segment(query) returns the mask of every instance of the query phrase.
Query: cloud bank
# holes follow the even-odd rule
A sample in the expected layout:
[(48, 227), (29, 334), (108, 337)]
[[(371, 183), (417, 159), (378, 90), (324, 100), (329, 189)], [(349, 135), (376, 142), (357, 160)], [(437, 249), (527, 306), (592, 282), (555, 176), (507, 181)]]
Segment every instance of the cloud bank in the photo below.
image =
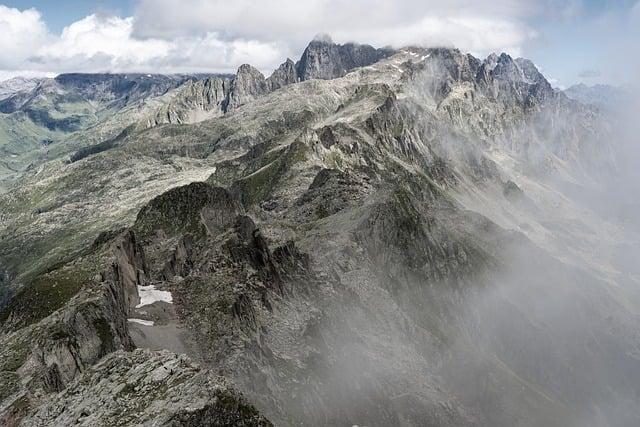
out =
[(34, 9), (21, 10), (0, 5), (0, 27), (6, 29), (0, 44), (0, 79), (18, 75), (47, 74), (73, 71), (96, 72), (197, 72), (234, 72), (239, 65), (248, 61), (265, 72), (271, 72), (285, 57), (298, 57), (305, 46), (317, 33), (328, 33), (338, 42), (354, 41), (384, 46), (402, 46), (411, 44), (456, 46), (464, 50), (483, 55), (493, 51), (506, 51), (519, 55), (523, 44), (536, 36), (536, 32), (524, 23), (523, 18), (537, 12), (524, 1), (452, 1), (446, 7), (431, 1), (399, 0), (346, 1), (334, 0), (275, 0), (269, 1), (139, 0), (133, 16), (125, 17), (93, 14), (70, 24), (58, 35), (49, 31), (41, 13)]
[[(335, 41), (368, 43), (378, 46), (454, 46), (478, 56), (504, 51), (515, 56), (526, 55), (528, 46), (545, 37), (538, 28), (540, 22), (569, 20), (583, 13), (583, 0), (450, 0), (446, 2), (430, 0), (235, 0), (135, 0), (134, 15), (125, 17), (95, 13), (71, 23), (59, 33), (49, 31), (42, 13), (35, 9), (21, 10), (0, 5), (0, 27), (4, 30), (0, 45), (0, 80), (16, 75), (55, 74), (65, 72), (234, 72), (241, 63), (250, 63), (265, 73), (271, 73), (286, 57), (297, 58), (310, 40), (318, 33), (329, 33)], [(630, 16), (635, 16), (640, 8), (639, 1)]]

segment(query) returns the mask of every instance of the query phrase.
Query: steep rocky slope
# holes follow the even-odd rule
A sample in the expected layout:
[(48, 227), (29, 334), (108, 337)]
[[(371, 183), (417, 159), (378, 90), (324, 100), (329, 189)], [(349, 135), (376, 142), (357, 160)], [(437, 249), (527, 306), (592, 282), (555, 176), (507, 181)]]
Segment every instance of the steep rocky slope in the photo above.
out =
[(206, 79), (209, 75), (99, 74), (62, 74), (53, 79), (10, 80), (1, 84), (5, 89), (0, 88), (0, 191), (4, 190), (25, 169), (65, 154), (84, 145), (95, 143), (114, 137), (129, 125), (149, 115), (148, 108), (154, 111), (163, 104), (157, 98), (185, 83)]
[(637, 236), (614, 218), (605, 217), (579, 197), (577, 189), (596, 192), (617, 173), (617, 151), (604, 115), (555, 91), (530, 61), (501, 54), (481, 60), (453, 49), (405, 49), (393, 51), (314, 40), (298, 63), (287, 61), (267, 79), (251, 66), (242, 66), (236, 76), (193, 81), (146, 103), (143, 111), (112, 139), (98, 140), (72, 162), (63, 156), (20, 174), (20, 183), (1, 196), (0, 269), (6, 292), (1, 311), (0, 359), (3, 378), (0, 415), (5, 422), (24, 425), (77, 422), (81, 424), (219, 425), (275, 425), (621, 426), (638, 424), (639, 360), (637, 275), (619, 262), (619, 245), (637, 245)]
[(298, 63), (288, 60), (266, 79), (259, 71), (247, 64), (240, 67), (236, 75), (89, 74), (63, 74), (53, 79), (14, 79), (0, 85), (0, 192), (4, 192), (25, 168), (35, 167), (45, 161), (62, 157), (83, 149), (82, 155), (110, 148), (123, 131), (138, 130), (162, 124), (175, 124), (193, 123), (217, 117), (257, 97), (286, 85), (313, 78), (329, 79), (342, 76), (353, 68), (368, 65), (393, 53), (391, 49), (375, 49), (370, 46), (353, 44), (339, 45), (319, 40), (311, 43)]
[(17, 77), (6, 80), (0, 82), (0, 100), (7, 98), (18, 92), (30, 90), (34, 89), (38, 84), (41, 79), (35, 78), (30, 78)]

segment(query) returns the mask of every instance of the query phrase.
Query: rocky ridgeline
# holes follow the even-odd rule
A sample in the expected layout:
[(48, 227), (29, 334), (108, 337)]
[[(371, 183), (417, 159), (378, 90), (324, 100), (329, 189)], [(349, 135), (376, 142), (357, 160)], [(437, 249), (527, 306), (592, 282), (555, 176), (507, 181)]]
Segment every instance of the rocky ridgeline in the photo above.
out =
[[(501, 54), (481, 60), (451, 48), (409, 48), (393, 51), (316, 39), (297, 63), (287, 59), (268, 79), (252, 66), (242, 65), (235, 76), (192, 80), (152, 101), (155, 116), (145, 126), (122, 129), (121, 136), (68, 162), (56, 161), (26, 175), (23, 188), (3, 198), (12, 229), (0, 235), (4, 280), (22, 286), (0, 312), (0, 422), (11, 425), (81, 424), (88, 425), (269, 425), (265, 417), (278, 425), (570, 426), (616, 413), (616, 406), (602, 408), (593, 402), (612, 402), (631, 409), (638, 382), (634, 315), (616, 303), (600, 279), (562, 262), (573, 253), (574, 217), (550, 221), (563, 213), (555, 191), (535, 183), (540, 171), (551, 170), (576, 178), (591, 161), (607, 167), (606, 144), (596, 144), (592, 111), (554, 90), (531, 62)], [(527, 272), (517, 277), (515, 292), (492, 298), (505, 274)], [(172, 296), (143, 306), (142, 291)], [(565, 307), (554, 297), (560, 290), (570, 296)], [(569, 322), (557, 322), (565, 312), (573, 313)], [(57, 259), (50, 246), (66, 249)], [(166, 352), (169, 343), (185, 356)], [(628, 425), (639, 418), (632, 409)]]
[[(350, 43), (341, 45), (328, 40), (314, 40), (307, 46), (298, 63), (288, 59), (267, 78), (255, 68), (247, 64), (241, 66), (233, 78), (212, 78), (201, 81), (190, 82), (178, 89), (175, 97), (160, 109), (148, 125), (172, 123), (191, 123), (222, 115), (268, 93), (294, 83), (316, 79), (328, 80), (338, 78), (357, 68), (368, 66), (400, 52), (390, 48), (376, 49), (370, 46)], [(432, 57), (426, 66), (437, 67), (440, 72), (447, 72), (454, 83), (468, 82), (473, 84), (476, 88), (506, 101), (529, 107), (559, 95), (552, 87), (531, 61), (521, 58), (515, 60), (505, 53), (491, 55), (483, 61), (454, 49), (439, 48), (435, 49), (420, 49), (420, 54), (427, 58)], [(444, 86), (437, 88), (442, 98), (446, 97), (452, 88), (445, 82)]]
[(241, 65), (233, 78), (219, 78), (215, 77), (201, 81), (187, 83), (184, 87), (178, 89), (176, 97), (163, 107), (149, 123), (151, 125), (166, 123), (189, 123), (221, 115), (265, 94), (291, 84), (312, 79), (333, 79), (343, 76), (352, 69), (370, 65), (396, 52), (391, 49), (376, 49), (370, 46), (349, 43), (344, 45), (335, 44), (329, 40), (314, 40), (308, 45), (297, 64), (288, 58), (268, 79), (257, 69), (247, 64)]
[(76, 269), (83, 262), (106, 269), (85, 280), (79, 293), (55, 312), (34, 317), (34, 312), (47, 302), (35, 300), (31, 306), (24, 307), (19, 295), (13, 300), (18, 303), (5, 308), (4, 334), (0, 337), (0, 399), (0, 424), (5, 425), (120, 425), (135, 424), (195, 426), (204, 425), (237, 426), (266, 426), (271, 425), (224, 380), (193, 364), (188, 357), (167, 353), (136, 350), (128, 329), (128, 319), (133, 309), (140, 301), (138, 289), (147, 283), (148, 268), (143, 248), (137, 241), (133, 231), (126, 231), (114, 237), (106, 235), (99, 237), (90, 253), (74, 263)]
[(37, 410), (21, 421), (24, 425), (35, 426), (66, 425), (94, 426), (101, 425), (211, 426), (271, 426), (272, 424), (258, 414), (257, 410), (232, 389), (228, 381), (216, 376), (192, 363), (188, 357), (165, 352), (153, 352), (142, 350), (130, 352), (119, 351), (111, 354), (89, 369), (73, 382), (61, 393), (43, 402)]

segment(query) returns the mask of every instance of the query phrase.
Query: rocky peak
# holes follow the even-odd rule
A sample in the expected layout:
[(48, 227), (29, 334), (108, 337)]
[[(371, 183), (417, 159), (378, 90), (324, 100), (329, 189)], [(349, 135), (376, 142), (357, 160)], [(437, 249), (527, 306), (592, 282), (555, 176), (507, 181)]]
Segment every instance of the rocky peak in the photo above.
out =
[[(296, 63), (289, 58), (277, 68), (269, 78), (265, 78), (261, 72), (249, 64), (244, 64), (240, 66), (235, 76), (231, 79), (224, 77), (189, 81), (180, 88), (180, 93), (168, 106), (161, 108), (149, 122), (152, 125), (163, 123), (192, 123), (233, 110), (258, 97), (291, 84), (310, 79), (331, 79), (341, 77), (354, 68), (370, 65), (395, 53), (391, 48), (376, 49), (368, 45), (349, 44), (341, 45), (336, 44), (327, 36), (317, 36), (306, 48), (300, 60)], [(63, 75), (61, 81), (76, 80), (77, 75)], [(91, 80), (100, 80), (98, 75)]]
[(225, 107), (225, 111), (236, 108), (257, 97), (269, 91), (267, 82), (263, 74), (254, 67), (248, 64), (244, 64), (240, 66), (234, 79), (232, 80), (228, 99)]
[(376, 49), (369, 45), (364, 45), (349, 43), (342, 45), (336, 44), (327, 38), (316, 38), (307, 46), (300, 60), (296, 65), (297, 73), (301, 80), (318, 79), (331, 79), (343, 76), (349, 71), (354, 68), (370, 65), (380, 60), (393, 54), (394, 50), (385, 48), (381, 49)]
[(475, 77), (477, 71), (480, 64), (478, 60), (471, 55), (461, 53), (458, 49), (446, 48), (437, 48), (428, 50), (431, 57), (437, 60), (443, 71), (445, 71), (448, 77), (456, 81), (464, 80), (465, 81), (472, 81)]
[(281, 64), (267, 80), (269, 90), (275, 90), (287, 85), (298, 82), (299, 79), (295, 64), (291, 59), (287, 58), (285, 62)]
[(498, 55), (494, 52), (495, 53), (492, 53), (486, 58), (484, 62), (489, 70), (493, 70), (497, 64), (499, 59)]
[(479, 67), (476, 74), (476, 81), (485, 84), (489, 84), (492, 79), (491, 74), (498, 62), (498, 55), (492, 52), (482, 63)]
[(532, 61), (524, 58), (517, 58), (515, 61), (522, 71), (523, 74), (526, 79), (527, 80), (532, 83), (538, 83), (549, 84), (545, 78), (539, 71)]
[(522, 71), (516, 62), (506, 53), (502, 53), (498, 58), (495, 66), (492, 71), (493, 77), (497, 79), (515, 81), (524, 81), (524, 75)]
[(499, 55), (492, 53), (479, 66), (476, 73), (476, 82), (489, 91), (495, 97), (500, 97), (509, 102), (515, 100), (529, 106), (534, 105), (550, 97), (555, 93), (551, 85), (530, 60), (519, 58), (514, 60), (510, 55), (503, 53)]

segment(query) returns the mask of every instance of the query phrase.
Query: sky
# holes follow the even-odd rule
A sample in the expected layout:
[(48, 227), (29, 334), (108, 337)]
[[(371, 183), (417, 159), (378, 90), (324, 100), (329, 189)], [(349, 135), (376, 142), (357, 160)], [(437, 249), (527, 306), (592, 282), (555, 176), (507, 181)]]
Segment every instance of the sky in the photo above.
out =
[(233, 73), (242, 63), (251, 63), (267, 75), (288, 57), (296, 60), (313, 37), (320, 33), (327, 33), (337, 42), (357, 42), (383, 46), (453, 46), (482, 58), (495, 51), (530, 58), (556, 87), (567, 87), (576, 83), (607, 83), (621, 85), (634, 83), (640, 69), (640, 0), (321, 0), (55, 0), (0, 0), (0, 80), (18, 76), (51, 76), (65, 72), (218, 72)]

